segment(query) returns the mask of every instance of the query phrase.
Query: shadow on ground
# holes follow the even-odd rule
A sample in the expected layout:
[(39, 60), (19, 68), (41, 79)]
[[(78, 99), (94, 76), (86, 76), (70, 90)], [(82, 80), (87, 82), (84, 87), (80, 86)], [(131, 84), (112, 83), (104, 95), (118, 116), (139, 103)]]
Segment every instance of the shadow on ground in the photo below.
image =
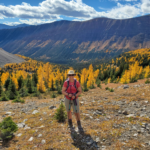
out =
[(84, 130), (81, 132), (77, 132), (77, 129), (70, 129), (71, 138), (72, 138), (74, 142), (72, 143), (75, 147), (80, 149), (81, 150), (86, 150), (88, 149), (93, 150), (97, 150), (99, 149), (99, 145), (98, 147), (96, 140), (95, 142), (90, 135), (91, 134), (86, 134)]

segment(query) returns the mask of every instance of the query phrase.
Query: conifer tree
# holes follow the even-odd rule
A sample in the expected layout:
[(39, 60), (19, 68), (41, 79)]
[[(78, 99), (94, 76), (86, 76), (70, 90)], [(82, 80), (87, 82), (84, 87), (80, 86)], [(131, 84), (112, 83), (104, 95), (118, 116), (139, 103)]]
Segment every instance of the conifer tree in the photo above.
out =
[(11, 81), (8, 88), (7, 94), (9, 99), (15, 99), (18, 94), (16, 88), (16, 87), (13, 81), (11, 79)]
[(10, 82), (11, 82), (11, 81), (10, 77), (9, 76), (5, 82), (4, 86), (7, 92)]
[(67, 116), (64, 104), (63, 105), (62, 101), (59, 107), (56, 111), (57, 111), (54, 116), (55, 120), (56, 118), (58, 122), (64, 122), (66, 120)]
[(18, 79), (18, 90), (20, 90), (24, 85), (24, 80), (22, 74)]
[(0, 81), (0, 97), (1, 97), (3, 92), (3, 88), (1, 80)]
[(28, 93), (33, 93), (34, 92), (33, 83), (32, 85), (32, 80), (30, 79), (28, 79), (27, 84)]

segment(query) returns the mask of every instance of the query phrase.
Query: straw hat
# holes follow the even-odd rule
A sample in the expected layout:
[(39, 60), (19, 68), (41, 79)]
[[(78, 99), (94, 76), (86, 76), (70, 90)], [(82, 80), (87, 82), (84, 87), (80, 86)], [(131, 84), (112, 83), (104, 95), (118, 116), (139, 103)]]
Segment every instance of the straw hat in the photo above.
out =
[(74, 71), (75, 70), (69, 70), (67, 75), (76, 75)]

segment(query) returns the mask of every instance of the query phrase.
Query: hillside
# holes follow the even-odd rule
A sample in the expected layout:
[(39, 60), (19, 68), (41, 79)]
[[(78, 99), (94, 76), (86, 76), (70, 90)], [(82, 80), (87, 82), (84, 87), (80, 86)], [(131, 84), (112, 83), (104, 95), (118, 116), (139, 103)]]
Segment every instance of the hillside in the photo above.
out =
[(5, 64), (10, 63), (19, 63), (24, 62), (24, 59), (23, 59), (19, 57), (9, 53), (5, 51), (1, 48), (0, 49), (0, 67), (3, 67)]
[(104, 18), (98, 18), (87, 21), (80, 22), (74, 21), (58, 21), (53, 23), (26, 27), (22, 28), (8, 29), (0, 30), (0, 46), (7, 51), (12, 53), (16, 53), (34, 58), (58, 63), (62, 63), (72, 61), (86, 61), (98, 59), (107, 59), (127, 51), (142, 48), (150, 48), (150, 32), (149, 28), (150, 24), (150, 15), (144, 16), (135, 18), (119, 20)]
[[(98, 88), (82, 93), (82, 97), (79, 97), (80, 105), (80, 112), (82, 124), (85, 134), (78, 133), (75, 117), (73, 114), (73, 123), (75, 127), (75, 131), (70, 131), (67, 127), (67, 120), (63, 123), (59, 123), (54, 119), (54, 115), (56, 112), (56, 110), (59, 106), (61, 101), (63, 101), (63, 96), (53, 99), (48, 96), (44, 96), (39, 99), (33, 97), (27, 98), (25, 104), (14, 104), (10, 102), (0, 102), (0, 119), (1, 121), (4, 117), (11, 116), (14, 122), (18, 124), (19, 128), (12, 140), (7, 143), (3, 143), (3, 147), (5, 150), (18, 149), (38, 149), (43, 150), (47, 149), (56, 150), (56, 149), (61, 150), (86, 150), (90, 149), (95, 150), (101, 149), (110, 150), (122, 150), (120, 149), (129, 150), (129, 149), (136, 150), (150, 150), (150, 141), (149, 143), (150, 135), (149, 129), (150, 127), (150, 116), (149, 112), (150, 106), (150, 93), (149, 91), (150, 85), (145, 85), (143, 79), (137, 83), (129, 84), (129, 87), (125, 89), (124, 85), (118, 84), (108, 84), (107, 87), (113, 87), (115, 91), (113, 92), (106, 91), (104, 88), (105, 85), (102, 85), (102, 89)], [(32, 113), (36, 110), (36, 114)]]

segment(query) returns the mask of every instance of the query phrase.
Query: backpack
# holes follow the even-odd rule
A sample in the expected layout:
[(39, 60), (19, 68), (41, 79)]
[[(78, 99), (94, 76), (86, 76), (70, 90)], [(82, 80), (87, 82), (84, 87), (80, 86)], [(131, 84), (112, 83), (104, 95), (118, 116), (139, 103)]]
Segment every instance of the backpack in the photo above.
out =
[[(78, 92), (76, 84), (77, 81), (74, 77), (74, 87), (75, 87), (77, 91), (76, 94)], [(69, 86), (69, 79), (65, 80), (67, 81), (67, 85), (66, 92), (68, 90)]]

